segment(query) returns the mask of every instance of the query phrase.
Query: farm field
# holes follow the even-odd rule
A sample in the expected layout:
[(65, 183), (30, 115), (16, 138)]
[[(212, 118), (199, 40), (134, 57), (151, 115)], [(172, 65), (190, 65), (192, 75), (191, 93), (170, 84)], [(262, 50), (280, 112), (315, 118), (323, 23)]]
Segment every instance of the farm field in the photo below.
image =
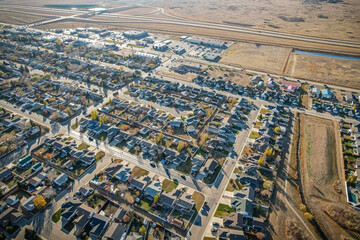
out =
[[(348, 233), (324, 213), (323, 209), (330, 203), (346, 203), (346, 198), (344, 186), (342, 182), (344, 178), (341, 166), (342, 156), (339, 127), (337, 122), (307, 115), (301, 115), (300, 120), (300, 154), (301, 180), (302, 187), (307, 207), (308, 207), (325, 234), (330, 239), (344, 239), (345, 236), (351, 239)], [(335, 185), (341, 190), (335, 190)], [(335, 183), (340, 180), (340, 185)]]

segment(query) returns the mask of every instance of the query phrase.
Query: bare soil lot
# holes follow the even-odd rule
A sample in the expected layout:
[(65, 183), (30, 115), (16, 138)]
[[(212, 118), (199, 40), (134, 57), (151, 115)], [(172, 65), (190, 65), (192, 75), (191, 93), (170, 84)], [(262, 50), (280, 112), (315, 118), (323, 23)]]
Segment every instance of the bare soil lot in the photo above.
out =
[(189, 0), (185, 1), (171, 0), (160, 0), (148, 6), (156, 6), (165, 8), (168, 13), (177, 16), (197, 20), (210, 21), (235, 25), (245, 27), (264, 29), (307, 35), (311, 35), (331, 38), (342, 39), (360, 40), (360, 29), (359, 24), (360, 2), (356, 0), (346, 0), (336, 3), (329, 3), (329, 1), (321, 1), (317, 0), (309, 1), (278, 0), (260, 1), (251, 0), (249, 1), (236, 1), (230, 0), (226, 1), (206, 0)]
[(23, 13), (9, 12), (4, 11), (0, 11), (0, 22), (4, 23), (15, 24), (23, 25), (26, 24), (33, 23), (41, 21), (53, 19), (52, 17), (37, 16)]
[(318, 56), (292, 53), (290, 57), (287, 69), (285, 75), (296, 78), (301, 78), (324, 83), (324, 84), (339, 85), (352, 88), (360, 89), (360, 82), (359, 78), (360, 72), (360, 61), (327, 57)]
[(345, 236), (351, 239), (348, 233), (332, 220), (324, 213), (323, 209), (328, 203), (335, 202), (346, 203), (346, 198), (344, 184), (341, 184), (341, 191), (339, 194), (333, 186), (335, 180), (344, 181), (341, 164), (342, 156), (339, 127), (337, 122), (307, 115), (301, 115), (300, 120), (301, 132), (300, 143), (300, 153), (301, 175), (302, 187), (306, 201), (307, 206), (324, 232), (328, 239), (344, 239)]
[(267, 45), (246, 43), (240, 43), (240, 42), (233, 45), (228, 49), (221, 54), (222, 59), (220, 61), (221, 63), (241, 66), (245, 68), (256, 69), (278, 74), (282, 74), (285, 65), (288, 57), (292, 49), (290, 48), (279, 47)]

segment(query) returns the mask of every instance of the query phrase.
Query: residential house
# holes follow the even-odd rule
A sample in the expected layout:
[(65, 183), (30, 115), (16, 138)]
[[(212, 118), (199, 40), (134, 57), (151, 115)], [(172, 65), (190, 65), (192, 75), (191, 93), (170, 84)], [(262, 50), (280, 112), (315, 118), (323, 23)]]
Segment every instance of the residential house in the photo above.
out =
[(236, 211), (237, 212), (242, 214), (243, 215), (248, 215), (252, 216), (253, 212), (253, 208), (252, 201), (251, 201), (248, 199), (242, 199), (234, 197), (231, 200), (231, 207), (235, 209)]
[(13, 176), (12, 171), (6, 168), (7, 169), (2, 170), (0, 173), (0, 181), (7, 181), (11, 179), (12, 179)]
[(163, 192), (160, 196), (159, 200), (158, 201), (158, 205), (159, 205), (166, 208), (170, 209), (174, 208), (176, 200), (180, 196), (181, 192), (182, 191), (178, 190), (174, 189), (173, 191), (169, 192)]
[(234, 196), (235, 198), (246, 199), (250, 200), (252, 202), (254, 200), (255, 194), (254, 187), (253, 189), (250, 185), (249, 187), (243, 187), (240, 191), (236, 191), (234, 192)]
[(104, 170), (106, 175), (108, 179), (110, 179), (121, 169), (123, 165), (116, 163), (112, 163)]
[(256, 177), (249, 176), (245, 175), (241, 175), (239, 179), (240, 183), (246, 185), (250, 186), (255, 189), (255, 188), (259, 188), (259, 184)]
[(182, 123), (181, 119), (177, 118), (178, 119), (175, 119), (171, 121), (170, 120), (170, 124), (171, 128), (180, 128), (182, 124)]
[(204, 163), (205, 159), (201, 156), (200, 155), (196, 155), (192, 160), (192, 165), (191, 172), (196, 173), (198, 172)]
[(114, 220), (119, 223), (123, 222), (123, 219), (124, 217), (127, 213), (127, 211), (122, 208), (119, 205), (118, 208), (116, 212), (113, 217)]
[(118, 240), (125, 239), (126, 235), (127, 229), (126, 225), (119, 223), (113, 222), (110, 226), (105, 233), (103, 237), (104, 240)]
[(152, 200), (153, 200), (156, 195), (161, 193), (162, 189), (161, 182), (159, 180), (151, 182), (146, 188), (145, 187), (144, 193), (146, 196), (148, 198)]
[(61, 207), (62, 208), (61, 217), (62, 222), (62, 226), (66, 225), (70, 219), (74, 216), (77, 208), (81, 205), (82, 205), (82, 202), (76, 199), (72, 199), (72, 198), (63, 203)]
[(95, 213), (91, 216), (89, 223), (88, 223), (91, 228), (91, 230), (89, 233), (90, 237), (92, 240), (96, 240), (100, 238), (103, 234), (106, 228), (110, 221), (110, 220), (108, 217)]
[(35, 188), (36, 188), (41, 184), (42, 180), (36, 176), (37, 177), (34, 177), (29, 180), (29, 184)]
[(128, 180), (131, 174), (131, 168), (125, 168), (121, 169), (117, 172), (115, 174), (115, 178), (120, 181), (125, 182)]
[(32, 158), (31, 156), (27, 156), (19, 160), (17, 166), (20, 168), (26, 168), (31, 166), (32, 162)]
[(199, 171), (198, 175), (197, 175), (199, 179), (203, 179), (209, 175), (209, 174), (213, 174), (218, 166), (218, 162), (213, 159), (208, 159), (205, 164), (199, 169)]
[(23, 218), (23, 214), (21, 213), (16, 209), (12, 207), (10, 207), (0, 214), (0, 225), (4, 228), (8, 226), (13, 226), (17, 225), (22, 218)]
[(81, 187), (78, 192), (81, 196), (86, 197), (92, 194), (93, 192), (93, 190), (88, 188), (82, 187)]
[(218, 239), (221, 240), (245, 240), (245, 236), (243, 231), (239, 230), (223, 228), (220, 228), (217, 233)]
[(237, 229), (239, 230), (243, 230), (244, 218), (242, 214), (240, 213), (234, 212), (230, 214), (230, 216), (226, 217), (228, 216), (223, 217), (223, 226), (227, 228)]
[(194, 206), (195, 202), (192, 198), (192, 195), (188, 194), (189, 193), (184, 192), (178, 200), (177, 205), (177, 206), (180, 210), (187, 213), (191, 211)]
[(21, 204), (21, 208), (24, 209), (29, 212), (33, 211), (35, 209), (35, 205), (33, 201), (35, 197), (36, 196), (32, 196), (30, 197)]
[(150, 180), (151, 179), (147, 176), (145, 176), (138, 178), (134, 178), (130, 181), (129, 186), (129, 188), (134, 190), (135, 189), (140, 190), (138, 191), (143, 191)]
[(84, 230), (86, 226), (91, 218), (95, 213), (94, 209), (84, 204), (83, 204), (79, 206), (78, 206), (75, 211), (73, 217), (74, 217), (74, 221), (73, 222), (76, 228), (75, 233), (75, 235), (80, 235)]
[(5, 201), (8, 205), (13, 206), (15, 205), (20, 201), (18, 197), (14, 195), (12, 195), (8, 197)]
[(64, 186), (68, 180), (68, 178), (67, 174), (63, 173), (59, 175), (53, 182), (59, 186)]
[(325, 89), (321, 90), (321, 92), (322, 98), (329, 99), (333, 98), (332, 97), (332, 93), (331, 90), (327, 89)]

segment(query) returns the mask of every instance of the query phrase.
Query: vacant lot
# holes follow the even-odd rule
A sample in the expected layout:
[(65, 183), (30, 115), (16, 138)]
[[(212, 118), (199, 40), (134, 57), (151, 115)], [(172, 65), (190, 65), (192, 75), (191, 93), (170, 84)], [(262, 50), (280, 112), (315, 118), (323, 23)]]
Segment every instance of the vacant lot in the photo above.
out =
[(260, 70), (278, 74), (282, 74), (285, 64), (289, 55), (292, 50), (291, 48), (278, 47), (266, 45), (259, 44), (243, 43), (237, 43), (233, 45), (222, 54), (221, 55), (222, 59), (220, 61), (221, 63), (235, 65), (240, 66), (246, 68)]
[(307, 206), (310, 208), (318, 223), (329, 239), (343, 239), (343, 237), (349, 235), (342, 228), (331, 220), (323, 211), (324, 206), (331, 202), (346, 202), (345, 189), (341, 183), (341, 193), (338, 193), (333, 186), (334, 181), (338, 180), (342, 181), (344, 179), (341, 168), (341, 149), (339, 128), (338, 123), (334, 121), (306, 115), (301, 115), (300, 122), (301, 131), (300, 144), (300, 156), (302, 188), (305, 196)]
[(292, 53), (288, 63), (289, 65), (285, 74), (291, 77), (307, 79), (314, 81), (321, 82), (326, 84), (339, 85), (352, 88), (360, 89), (360, 83), (359, 79), (360, 69), (360, 61), (327, 57), (309, 55)]

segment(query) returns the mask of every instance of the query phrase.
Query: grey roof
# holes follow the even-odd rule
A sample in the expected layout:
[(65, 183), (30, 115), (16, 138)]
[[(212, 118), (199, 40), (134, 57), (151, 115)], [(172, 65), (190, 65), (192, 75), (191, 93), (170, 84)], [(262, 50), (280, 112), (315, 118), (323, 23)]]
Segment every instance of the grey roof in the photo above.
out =
[(12, 174), (12, 171), (8, 169), (4, 169), (4, 170), (0, 172), (0, 180), (7, 177)]
[(126, 233), (126, 225), (118, 223), (113, 222), (106, 232), (105, 233), (103, 237), (107, 240), (119, 240), (124, 233)]
[(62, 211), (61, 216), (67, 219), (71, 216), (82, 203), (81, 201), (77, 200), (70, 199), (62, 205)]
[(100, 236), (104, 230), (105, 226), (106, 228), (107, 223), (109, 220), (109, 218), (105, 216), (103, 216), (99, 214), (95, 213), (91, 218), (89, 222), (90, 226), (92, 226), (90, 233), (95, 235)]
[(181, 196), (178, 200), (177, 204), (182, 206), (187, 209), (191, 209), (193, 206), (195, 202), (192, 198), (192, 195), (189, 194), (185, 192)]

